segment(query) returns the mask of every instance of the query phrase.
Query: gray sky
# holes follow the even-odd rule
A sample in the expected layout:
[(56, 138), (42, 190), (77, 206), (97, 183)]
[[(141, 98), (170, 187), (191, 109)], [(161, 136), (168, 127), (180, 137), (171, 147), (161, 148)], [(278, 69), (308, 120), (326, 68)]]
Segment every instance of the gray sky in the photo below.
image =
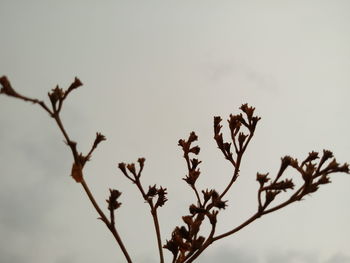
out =
[[(301, 159), (312, 150), (321, 151), (325, 148), (333, 151), (339, 162), (350, 162), (349, 123), (350, 2), (346, 1), (131, 1), (34, 1), (0, 0), (0, 74), (8, 76), (17, 90), (32, 97), (45, 98), (45, 94), (57, 84), (65, 89), (77, 75), (85, 85), (68, 98), (62, 117), (67, 129), (82, 151), (88, 151), (97, 130), (108, 136), (85, 169), (85, 177), (103, 208), (109, 187), (116, 188), (123, 192), (122, 205), (117, 214), (118, 228), (135, 262), (157, 262), (157, 248), (148, 208), (136, 190), (115, 167), (119, 161), (132, 162), (142, 155), (147, 159), (143, 179), (145, 185), (157, 183), (168, 188), (168, 203), (160, 211), (163, 240), (169, 239), (172, 229), (181, 222), (181, 216), (187, 214), (188, 205), (195, 201), (193, 194), (183, 180), (186, 168), (177, 141), (195, 130), (199, 136), (201, 167), (200, 188), (213, 187), (221, 191), (230, 176), (231, 168), (218, 151), (212, 138), (212, 117), (220, 114), (225, 120), (230, 113), (236, 113), (241, 104), (247, 102), (255, 107), (262, 119), (242, 164), (241, 178), (228, 196), (229, 206), (219, 217), (218, 234), (237, 225), (254, 212), (256, 205), (256, 171), (276, 173), (281, 157), (288, 154)], [(0, 97), (0, 237), (0, 261), (9, 263), (28, 262), (80, 263), (99, 262), (123, 262), (123, 257), (111, 235), (97, 217), (81, 188), (69, 176), (72, 160), (61, 135), (51, 119), (38, 107), (5, 97)], [(202, 263), (216, 262), (259, 263), (350, 263), (348, 245), (350, 241), (349, 176), (336, 175), (332, 183), (304, 201), (262, 218), (235, 235), (214, 244), (198, 261)], [(165, 251), (168, 262), (171, 256)]]

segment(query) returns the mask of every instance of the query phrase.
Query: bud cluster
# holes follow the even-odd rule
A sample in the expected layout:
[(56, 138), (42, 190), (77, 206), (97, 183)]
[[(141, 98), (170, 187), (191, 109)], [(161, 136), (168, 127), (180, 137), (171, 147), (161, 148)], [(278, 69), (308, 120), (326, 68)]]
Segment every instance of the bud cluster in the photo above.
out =
[(108, 208), (110, 211), (118, 209), (121, 205), (121, 203), (117, 201), (121, 194), (122, 193), (117, 190), (113, 189), (110, 189), (110, 195), (108, 199), (106, 201), (108, 204)]
[(60, 112), (62, 105), (63, 102), (71, 91), (83, 85), (81, 81), (77, 78), (75, 78), (74, 82), (69, 86), (67, 90), (64, 91), (63, 89), (59, 88), (58, 84), (52, 91), (48, 93), (48, 96), (50, 100), (54, 114), (58, 112)]
[(194, 187), (196, 182), (200, 175), (200, 170), (197, 166), (202, 162), (195, 158), (190, 158), (189, 155), (191, 153), (195, 155), (198, 155), (200, 151), (200, 147), (196, 145), (197, 146), (192, 146), (192, 143), (198, 140), (198, 136), (194, 133), (196, 132), (191, 132), (188, 139), (187, 140), (181, 139), (178, 141), (178, 145), (182, 148), (184, 154), (183, 155), (187, 163), (188, 173), (185, 178), (182, 178), (192, 187)]
[[(240, 108), (243, 113), (235, 115), (231, 114), (228, 120), (231, 138), (233, 144), (237, 155), (242, 155), (244, 152), (250, 140), (254, 133), (256, 126), (258, 122), (261, 118), (253, 115), (255, 108), (247, 105), (249, 104), (243, 104)], [(219, 116), (214, 116), (214, 138), (216, 142), (218, 147), (224, 155), (226, 159), (230, 161), (236, 167), (236, 162), (233, 157), (233, 153), (231, 149), (231, 143), (224, 141), (222, 132), (221, 131), (222, 125), (220, 124), (223, 119)], [(245, 134), (241, 129), (242, 126), (248, 130), (248, 134)]]
[[(260, 184), (259, 195), (259, 208), (261, 211), (266, 209), (269, 204), (274, 200), (276, 196), (282, 192), (289, 190), (293, 190), (295, 186), (292, 178), (281, 180), (282, 175), (287, 168), (290, 167), (296, 170), (301, 176), (303, 183), (301, 187), (295, 191), (293, 195), (290, 198), (288, 202), (292, 202), (300, 200), (306, 195), (310, 194), (317, 191), (321, 185), (330, 183), (330, 175), (338, 172), (349, 173), (349, 166), (347, 163), (340, 165), (333, 156), (332, 152), (328, 150), (324, 150), (319, 162), (317, 163), (319, 153), (313, 151), (309, 153), (307, 157), (299, 164), (297, 159), (294, 159), (289, 156), (286, 156), (281, 159), (281, 165), (275, 179), (272, 181), (268, 177), (269, 173), (265, 174), (257, 173), (257, 180)], [(265, 192), (265, 203), (261, 204), (261, 193)], [(271, 184), (267, 184), (270, 180)]]
[[(156, 209), (163, 206), (167, 200), (167, 189), (162, 187), (157, 187), (156, 185), (150, 186), (149, 187), (148, 192), (146, 193), (143, 188), (140, 181), (142, 171), (144, 167), (145, 162), (145, 158), (140, 158), (138, 159), (139, 167), (138, 172), (134, 163), (127, 164), (123, 163), (118, 163), (118, 167), (126, 177), (134, 183), (139, 189), (145, 201), (147, 201), (150, 205), (152, 209)], [(155, 197), (157, 197), (156, 201)]]

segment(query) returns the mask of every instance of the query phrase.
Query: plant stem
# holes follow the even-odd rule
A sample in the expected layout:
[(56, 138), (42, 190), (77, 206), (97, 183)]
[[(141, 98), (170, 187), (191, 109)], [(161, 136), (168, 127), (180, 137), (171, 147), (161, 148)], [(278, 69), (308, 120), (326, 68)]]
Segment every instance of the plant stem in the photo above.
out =
[(158, 247), (160, 259), (160, 263), (164, 263), (164, 258), (162, 245), (160, 229), (157, 213), (156, 209), (154, 207), (151, 212), (152, 214), (153, 219), (156, 232), (157, 238)]
[(150, 207), (156, 233), (157, 243), (158, 249), (159, 251), (160, 263), (164, 263), (164, 258), (162, 244), (161, 238), (160, 227), (158, 218), (157, 213), (157, 209), (153, 203), (147, 196), (143, 188), (139, 177), (135, 177), (135, 180), (129, 178), (131, 181), (135, 183), (139, 190), (144, 200), (148, 203)]
[(90, 190), (84, 179), (82, 179), (81, 185), (82, 185), (92, 204), (97, 212), (100, 216), (100, 219), (105, 223), (108, 228), (112, 233), (115, 238), (125, 257), (128, 263), (132, 263), (131, 259), (119, 235), (115, 227), (115, 225), (110, 222), (109, 221), (103, 212), (100, 208)]

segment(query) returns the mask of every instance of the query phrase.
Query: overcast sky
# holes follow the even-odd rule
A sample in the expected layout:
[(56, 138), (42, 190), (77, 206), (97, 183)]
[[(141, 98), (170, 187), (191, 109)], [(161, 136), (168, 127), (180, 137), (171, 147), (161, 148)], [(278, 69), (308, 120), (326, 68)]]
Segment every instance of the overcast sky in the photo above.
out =
[[(276, 173), (281, 157), (287, 154), (302, 160), (311, 150), (332, 149), (339, 162), (350, 162), (349, 122), (350, 74), (350, 1), (257, 1), (181, 1), (118, 1), (38, 1), (0, 0), (0, 75), (7, 75), (16, 89), (26, 95), (44, 99), (48, 91), (58, 85), (65, 89), (77, 75), (85, 85), (70, 95), (64, 106), (62, 119), (72, 139), (77, 141), (80, 151), (87, 152), (98, 130), (108, 137), (99, 147), (85, 170), (86, 179), (101, 206), (106, 209), (105, 201), (110, 187), (122, 191), (122, 206), (117, 212), (118, 229), (134, 261), (144, 263), (158, 261), (156, 242), (148, 209), (135, 188), (119, 172), (116, 165), (120, 161), (131, 162), (142, 156), (147, 158), (143, 178), (145, 186), (156, 183), (168, 188), (169, 200), (159, 213), (163, 241), (170, 238), (172, 229), (181, 223), (181, 216), (188, 214), (188, 206), (195, 201), (193, 193), (182, 179), (187, 171), (177, 141), (195, 130), (199, 137), (202, 176), (197, 184), (201, 189), (214, 188), (222, 191), (232, 171), (212, 140), (212, 117), (220, 114), (225, 119), (232, 113), (237, 113), (240, 105), (247, 102), (256, 107), (256, 112), (262, 119), (242, 164), (240, 179), (227, 197), (229, 206), (219, 217), (218, 234), (231, 229), (255, 212), (257, 184), (255, 180), (256, 171)], [(34, 262), (63, 263), (124, 262), (122, 253), (92, 207), (80, 186), (69, 176), (72, 159), (55, 124), (40, 107), (0, 96), (0, 261), (6, 263)], [(254, 263), (350, 263), (350, 191), (350, 176), (337, 174), (328, 185), (302, 202), (261, 218), (234, 236), (218, 241), (197, 260), (201, 263), (219, 262)], [(166, 251), (166, 260), (170, 262), (170, 254)]]

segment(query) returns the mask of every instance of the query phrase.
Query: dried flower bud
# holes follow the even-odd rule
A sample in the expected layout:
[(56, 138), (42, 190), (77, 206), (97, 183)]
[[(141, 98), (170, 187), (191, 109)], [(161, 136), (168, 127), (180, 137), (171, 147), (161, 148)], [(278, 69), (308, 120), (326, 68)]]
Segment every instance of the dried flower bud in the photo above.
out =
[(217, 223), (217, 214), (220, 212), (217, 210), (213, 210), (208, 216), (211, 224), (214, 225)]
[(269, 181), (268, 175), (270, 174), (268, 173), (265, 174), (257, 173), (257, 180), (261, 186), (262, 187), (265, 183)]
[(234, 135), (238, 132), (241, 126), (241, 121), (240, 123), (241, 116), (239, 115), (232, 115), (231, 113), (230, 118), (229, 120), (228, 118), (229, 126), (229, 127), (231, 131)]
[(173, 240), (167, 240), (165, 246), (164, 244), (163, 248), (167, 249), (171, 252), (173, 253), (174, 257), (176, 257), (178, 253), (179, 247), (177, 243)]
[(108, 209), (110, 210), (114, 210), (118, 209), (121, 205), (121, 203), (117, 201), (121, 194), (122, 193), (117, 190), (113, 189), (110, 189), (110, 195), (108, 200), (106, 200), (108, 204)]
[(244, 148), (243, 147), (244, 142), (247, 137), (247, 135), (246, 135), (242, 132), (240, 132), (239, 135), (238, 140), (240, 149)]
[(318, 157), (319, 159), (318, 155), (318, 152), (313, 151), (311, 152), (310, 152), (308, 156), (303, 162), (303, 163), (310, 162), (317, 159)]
[(9, 96), (17, 96), (18, 94), (16, 92), (12, 87), (10, 82), (6, 76), (2, 76), (0, 79), (0, 83), (2, 86), (2, 88), (0, 90), (0, 95), (1, 93), (5, 94)]
[(266, 205), (270, 204), (280, 192), (281, 191), (269, 190), (265, 192), (267, 193), (266, 194), (265, 199)]
[(178, 141), (178, 146), (182, 146), (180, 147), (185, 148), (186, 144), (185, 140), (181, 139)]
[(328, 159), (333, 157), (333, 153), (331, 151), (327, 150), (323, 150), (323, 157), (322, 158)]
[(188, 226), (189, 228), (193, 223), (193, 221), (192, 216), (183, 216), (182, 218), (183, 220)]
[(189, 208), (189, 212), (193, 215), (201, 213), (205, 213), (206, 211), (205, 209), (197, 207), (196, 205), (192, 204), (191, 204)]
[(218, 199), (213, 203), (214, 205), (214, 206), (220, 209), (225, 209), (227, 205), (227, 203), (226, 205), (227, 201), (223, 201), (219, 199)]
[(282, 172), (290, 165), (291, 165), (293, 159), (289, 156), (283, 156), (285, 157), (281, 158), (281, 164), (280, 171)]
[(182, 225), (179, 229), (179, 233), (181, 237), (182, 238), (188, 240), (190, 239), (189, 231), (183, 226)]
[(81, 81), (76, 77), (75, 77), (74, 81), (69, 87), (67, 91), (68, 92), (69, 92), (83, 85)]
[(261, 118), (256, 116), (254, 116), (253, 118), (252, 116), (251, 123), (251, 131), (254, 131), (259, 120), (261, 120)]
[(165, 191), (168, 189), (160, 187), (157, 191), (158, 198), (156, 203), (155, 205), (156, 209), (158, 207), (162, 207), (165, 203), (167, 200), (166, 196), (167, 192)]
[(118, 166), (118, 168), (122, 171), (124, 175), (127, 175), (126, 166), (126, 164), (124, 163), (119, 163)]
[(83, 176), (82, 167), (80, 163), (78, 163), (78, 164), (74, 162), (72, 166), (71, 175), (77, 183), (81, 183), (83, 180)]
[(190, 236), (194, 236), (198, 234), (197, 233), (199, 232), (200, 227), (202, 223), (202, 219), (197, 218), (193, 223), (191, 226), (190, 231)]
[(231, 143), (229, 143), (225, 142), (223, 146), (224, 149), (229, 156), (231, 153), (230, 149), (231, 147)]
[(132, 174), (136, 176), (136, 172), (135, 165), (134, 163), (130, 163), (132, 164), (127, 164), (127, 168)]
[(220, 133), (220, 131), (222, 127), (220, 124), (222, 120), (223, 119), (219, 116), (215, 116), (214, 119), (214, 133), (215, 135)]
[(207, 188), (205, 191), (203, 189), (202, 191), (204, 199), (204, 201), (205, 203), (211, 199), (213, 192), (213, 190), (210, 190), (210, 192)]
[(98, 131), (96, 134), (95, 142), (94, 140), (93, 148), (96, 148), (100, 142), (105, 141), (106, 139), (106, 137), (100, 133)]
[(255, 108), (253, 107), (249, 107), (248, 104), (243, 104), (240, 108), (247, 116), (247, 117), (250, 122), (252, 118), (254, 113)]
[(349, 164), (346, 163), (344, 164), (340, 167), (339, 167), (338, 171), (341, 172), (349, 173)]
[(302, 173), (303, 177), (303, 178), (305, 182), (310, 182), (312, 179), (313, 175), (316, 170), (316, 165), (310, 162), (307, 165), (306, 163), (306, 167), (303, 174)]
[(187, 177), (182, 179), (185, 180), (189, 185), (194, 186), (196, 181), (198, 178), (200, 174), (200, 170), (198, 169), (196, 170), (190, 170), (188, 176), (185, 176)]
[(331, 182), (328, 176), (326, 175), (322, 175), (322, 176), (317, 182), (317, 184), (326, 184), (331, 183)]
[(192, 131), (190, 134), (190, 135), (188, 139), (188, 143), (190, 144), (198, 139), (198, 137), (195, 133), (195, 132)]
[(153, 197), (157, 194), (157, 190), (156, 185), (152, 186), (149, 186), (149, 189), (146, 195), (148, 197)]
[(194, 158), (190, 160), (192, 165), (192, 169), (196, 169), (201, 162), (202, 161), (197, 160), (199, 159)]
[(62, 89), (57, 85), (50, 93), (48, 93), (49, 98), (53, 106), (55, 107), (57, 102), (62, 100), (64, 96), (64, 93)]
[(214, 190), (212, 190), (211, 193), (212, 200), (214, 200), (218, 198), (219, 196), (218, 192)]
[(198, 155), (200, 151), (200, 147), (198, 146), (194, 146), (196, 147), (193, 147), (188, 151), (194, 153), (196, 155)]
[(323, 150), (323, 154), (319, 163), (319, 167), (320, 167), (329, 159), (333, 157), (333, 153), (331, 151), (327, 150)]
[(214, 190), (212, 190), (211, 193), (212, 202), (213, 206), (214, 206), (220, 209), (225, 209), (227, 201), (222, 201), (220, 198), (219, 194)]
[(294, 184), (292, 180), (293, 179), (288, 179), (278, 182), (276, 182), (266, 187), (265, 188), (265, 189), (272, 190), (280, 190), (285, 191), (289, 189), (293, 189), (294, 188)]
[(223, 150), (224, 145), (222, 133), (218, 134), (215, 134), (214, 138), (218, 146), (218, 148)]
[(290, 165), (292, 167), (296, 169), (299, 167), (298, 160), (296, 158), (292, 158)]
[(334, 159), (328, 164), (327, 169), (328, 170), (337, 170), (339, 167), (339, 163), (337, 163), (336, 159)]
[(140, 168), (143, 168), (144, 166), (145, 160), (147, 159), (143, 158), (139, 158), (138, 161), (138, 162), (140, 166)]

